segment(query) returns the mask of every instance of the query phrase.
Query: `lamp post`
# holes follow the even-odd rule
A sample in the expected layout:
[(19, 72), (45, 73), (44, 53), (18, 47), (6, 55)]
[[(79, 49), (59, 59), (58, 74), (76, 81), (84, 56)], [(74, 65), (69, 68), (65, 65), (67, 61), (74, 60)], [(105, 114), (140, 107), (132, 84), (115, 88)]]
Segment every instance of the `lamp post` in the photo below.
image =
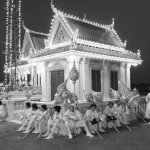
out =
[(72, 68), (69, 74), (69, 79), (72, 80), (72, 81), (74, 85), (74, 95), (75, 93), (75, 87), (76, 81), (77, 81), (79, 77), (79, 73), (76, 67), (75, 62), (75, 60)]

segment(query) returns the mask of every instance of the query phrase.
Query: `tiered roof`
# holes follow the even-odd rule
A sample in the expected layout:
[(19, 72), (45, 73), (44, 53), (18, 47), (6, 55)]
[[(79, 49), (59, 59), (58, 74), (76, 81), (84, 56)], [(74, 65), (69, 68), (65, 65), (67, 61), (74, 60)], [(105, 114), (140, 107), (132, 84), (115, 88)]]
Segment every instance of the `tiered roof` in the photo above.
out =
[[(72, 50), (72, 45), (74, 48), (74, 52), (78, 52), (79, 54), (80, 52), (83, 57), (83, 52), (85, 52), (91, 54), (96, 54), (107, 57), (109, 61), (111, 56), (112, 58), (113, 56), (113, 60), (120, 58), (124, 58), (124, 59), (124, 61), (128, 62), (128, 60), (135, 60), (135, 63), (139, 63), (140, 64), (142, 62), (141, 59), (139, 50), (138, 53), (134, 53), (130, 51), (125, 49), (126, 45), (126, 41), (122, 42), (120, 38), (114, 28), (114, 18), (112, 24), (108, 25), (104, 25), (89, 21), (85, 19), (81, 19), (78, 17), (73, 16), (62, 12), (54, 7), (53, 3), (51, 3), (51, 6), (54, 13), (54, 18), (52, 19), (50, 32), (49, 35), (32, 31), (30, 29), (28, 32), (29, 37), (35, 50), (33, 54), (30, 58), (34, 59), (34, 60), (39, 58), (42, 57), (49, 56), (55, 54), (59, 54), (64, 52), (68, 52)], [(60, 23), (63, 27), (63, 30), (65, 30), (65, 35), (66, 33), (69, 35), (70, 39), (70, 44), (63, 44), (63, 45), (57, 42), (51, 42), (55, 39), (57, 32), (56, 26), (60, 27)], [(64, 42), (64, 43), (68, 41), (68, 35), (67, 37), (67, 41), (62, 39), (59, 41)], [(45, 41), (47, 38), (46, 44), (45, 46)], [(123, 59), (120, 59), (121, 62)], [(64, 38), (63, 36), (60, 38)], [(73, 46), (76, 45), (75, 47)]]

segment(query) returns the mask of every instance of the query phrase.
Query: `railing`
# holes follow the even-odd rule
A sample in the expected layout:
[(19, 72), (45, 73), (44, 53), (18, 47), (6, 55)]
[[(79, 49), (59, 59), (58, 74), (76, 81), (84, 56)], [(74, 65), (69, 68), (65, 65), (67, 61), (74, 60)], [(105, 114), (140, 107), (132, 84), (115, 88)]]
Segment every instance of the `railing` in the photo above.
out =
[(42, 86), (21, 86), (20, 89), (20, 91), (31, 90), (31, 91), (33, 95), (42, 94)]

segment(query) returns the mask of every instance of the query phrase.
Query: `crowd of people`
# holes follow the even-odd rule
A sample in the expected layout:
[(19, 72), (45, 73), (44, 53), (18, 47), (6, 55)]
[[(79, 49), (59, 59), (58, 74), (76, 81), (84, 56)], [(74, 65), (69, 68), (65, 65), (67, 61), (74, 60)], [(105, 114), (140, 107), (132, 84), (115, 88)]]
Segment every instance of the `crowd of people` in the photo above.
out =
[(55, 133), (56, 134), (62, 135), (64, 136), (68, 136), (70, 140), (71, 139), (73, 138), (73, 134), (80, 134), (81, 132), (86, 133), (86, 136), (90, 137), (94, 137), (94, 133), (97, 132), (105, 132), (107, 126), (109, 128), (115, 127), (119, 127), (123, 124), (129, 124), (127, 121), (126, 117), (128, 112), (127, 111), (127, 106), (119, 100), (115, 103), (111, 102), (106, 106), (104, 110), (100, 110), (94, 103), (90, 105), (90, 107), (85, 113), (81, 113), (81, 108), (76, 104), (70, 104), (69, 108), (66, 111), (59, 106), (57, 106), (57, 105), (50, 109), (48, 109), (46, 105), (41, 105), (40, 109), (37, 108), (39, 107), (35, 103), (31, 105), (30, 102), (26, 102), (26, 107), (23, 114), (21, 118), (22, 122), (22, 124), (18, 130), (16, 131), (22, 131), (22, 132), (27, 134), (32, 133), (30, 132), (37, 134), (38, 132), (41, 136), (42, 132), (43, 134), (42, 136), (46, 139), (52, 139)]

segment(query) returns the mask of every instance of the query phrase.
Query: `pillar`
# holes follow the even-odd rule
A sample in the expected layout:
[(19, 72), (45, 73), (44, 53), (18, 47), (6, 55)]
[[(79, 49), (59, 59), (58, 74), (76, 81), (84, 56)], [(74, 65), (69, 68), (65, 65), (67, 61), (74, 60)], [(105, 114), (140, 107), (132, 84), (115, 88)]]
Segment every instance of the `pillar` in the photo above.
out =
[(131, 88), (131, 84), (130, 73), (131, 64), (128, 63), (126, 66), (126, 84), (127, 88), (131, 89), (129, 88)]
[(109, 91), (110, 85), (109, 87), (110, 83), (109, 85), (110, 81), (109, 83), (109, 63), (104, 61), (103, 62), (103, 93), (104, 91), (103, 95), (104, 101), (106, 101), (110, 99), (109, 95)]
[[(45, 62), (42, 62), (40, 65), (41, 69), (40, 67), (41, 75), (41, 79), (42, 93), (42, 101), (48, 101), (47, 96), (47, 73), (46, 66)], [(40, 80), (39, 81), (40, 83)]]
[(126, 65), (125, 63), (121, 63), (120, 68), (120, 79), (119, 80), (124, 84), (126, 84), (126, 77), (125, 79), (126, 74), (124, 73), (126, 73), (125, 69)]

